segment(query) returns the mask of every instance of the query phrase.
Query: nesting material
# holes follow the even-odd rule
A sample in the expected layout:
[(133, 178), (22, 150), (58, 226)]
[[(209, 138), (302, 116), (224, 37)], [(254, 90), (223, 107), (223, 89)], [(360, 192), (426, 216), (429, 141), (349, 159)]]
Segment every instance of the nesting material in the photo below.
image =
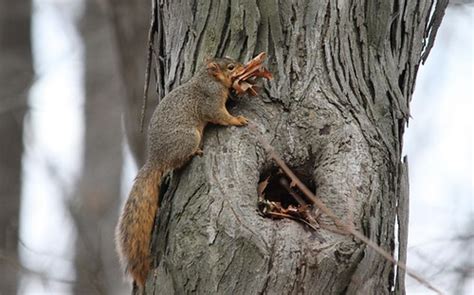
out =
[(242, 68), (238, 69), (232, 74), (233, 83), (232, 87), (239, 96), (245, 93), (255, 96), (258, 94), (258, 86), (254, 83), (256, 83), (256, 79), (261, 77), (271, 81), (273, 75), (262, 65), (266, 58), (266, 53), (262, 52), (254, 58), (245, 64)]

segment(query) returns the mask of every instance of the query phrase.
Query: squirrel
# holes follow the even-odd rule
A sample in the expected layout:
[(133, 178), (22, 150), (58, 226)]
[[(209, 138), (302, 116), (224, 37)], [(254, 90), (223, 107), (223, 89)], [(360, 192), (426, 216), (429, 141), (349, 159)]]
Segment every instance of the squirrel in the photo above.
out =
[(203, 151), (200, 148), (205, 126), (209, 123), (227, 126), (242, 126), (248, 124), (248, 119), (242, 116), (232, 116), (225, 107), (233, 82), (232, 74), (244, 68), (241, 64), (229, 58), (214, 58), (207, 60), (190, 80), (173, 90), (163, 98), (154, 111), (148, 129), (148, 144), (146, 161), (139, 171), (135, 179), (129, 196), (125, 204), (116, 229), (116, 245), (122, 264), (140, 290), (143, 290), (151, 264), (150, 243), (155, 216), (158, 210), (158, 199), (161, 181), (162, 177), (172, 170), (182, 167), (195, 155), (202, 155)]

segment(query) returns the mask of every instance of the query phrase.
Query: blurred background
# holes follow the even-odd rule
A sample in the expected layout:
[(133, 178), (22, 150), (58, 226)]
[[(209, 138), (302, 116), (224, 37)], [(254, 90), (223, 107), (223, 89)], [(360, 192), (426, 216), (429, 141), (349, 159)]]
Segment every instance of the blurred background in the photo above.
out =
[[(117, 16), (111, 12), (109, 0), (0, 0), (0, 227), (0, 294), (129, 294), (129, 286), (123, 281), (114, 248), (113, 231), (121, 205), (129, 189), (136, 170), (123, 130), (127, 128), (122, 117), (130, 112), (122, 75), (134, 74), (123, 60), (128, 56), (137, 56), (143, 60), (137, 79), (143, 81), (145, 58), (146, 30), (136, 36), (139, 42), (127, 52), (118, 52), (117, 45), (123, 34), (133, 35), (122, 22), (122, 30), (117, 30)], [(408, 265), (449, 294), (474, 294), (474, 219), (472, 142), (474, 82), (474, 6), (471, 1), (452, 1), (448, 8), (433, 49), (425, 66), (421, 67), (411, 108), (412, 118), (405, 136), (405, 153), (408, 157), (410, 170), (410, 217)], [(429, 294), (428, 290), (407, 278), (408, 294)], [(148, 4), (145, 0), (143, 14), (134, 19), (142, 19), (142, 27), (148, 27)]]

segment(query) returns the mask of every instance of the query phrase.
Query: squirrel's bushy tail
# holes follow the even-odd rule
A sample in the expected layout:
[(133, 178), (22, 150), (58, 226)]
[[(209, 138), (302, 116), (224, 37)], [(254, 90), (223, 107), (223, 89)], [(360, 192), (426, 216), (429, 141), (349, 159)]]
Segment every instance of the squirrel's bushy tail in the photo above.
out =
[(160, 181), (163, 173), (158, 169), (146, 165), (140, 169), (135, 180), (129, 196), (125, 204), (116, 229), (116, 242), (117, 248), (122, 264), (138, 286), (143, 289), (149, 270), (151, 261), (150, 243), (155, 216), (157, 212)]

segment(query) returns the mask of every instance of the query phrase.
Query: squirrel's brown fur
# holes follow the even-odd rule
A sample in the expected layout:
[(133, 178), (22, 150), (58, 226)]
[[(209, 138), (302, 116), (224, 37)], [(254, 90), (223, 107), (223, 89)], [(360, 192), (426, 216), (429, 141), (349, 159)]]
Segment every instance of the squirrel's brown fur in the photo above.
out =
[(154, 220), (158, 209), (158, 202), (159, 188), (162, 176), (174, 169), (181, 167), (196, 154), (203, 154), (199, 147), (201, 142), (203, 131), (207, 123), (223, 125), (241, 126), (247, 124), (247, 119), (242, 116), (235, 117), (229, 114), (225, 106), (232, 83), (231, 74), (243, 66), (230, 58), (208, 60), (192, 79), (175, 89), (165, 96), (154, 112), (148, 130), (148, 147), (146, 163), (139, 171), (118, 223), (116, 233), (117, 249), (123, 264), (139, 288), (143, 289), (151, 263), (150, 242)]

